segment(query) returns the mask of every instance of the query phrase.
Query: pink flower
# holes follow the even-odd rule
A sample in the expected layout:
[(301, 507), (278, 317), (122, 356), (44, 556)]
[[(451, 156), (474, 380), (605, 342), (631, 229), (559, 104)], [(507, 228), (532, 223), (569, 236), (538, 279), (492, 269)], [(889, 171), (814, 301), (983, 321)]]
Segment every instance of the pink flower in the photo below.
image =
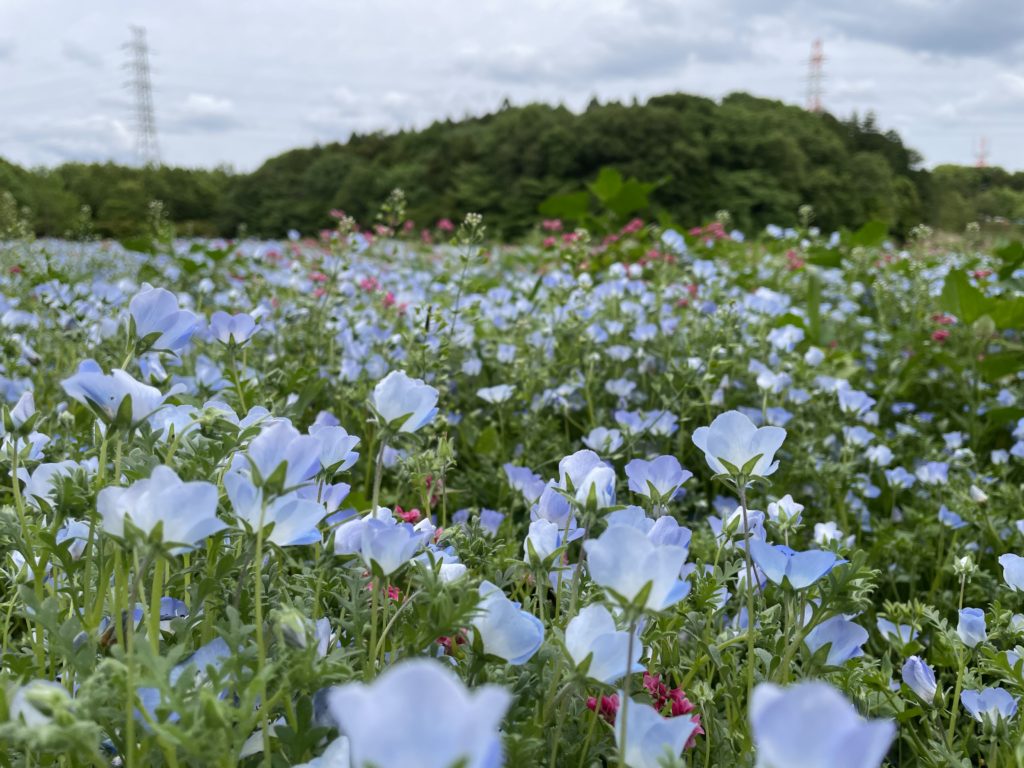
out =
[(443, 232), (452, 232), (455, 228), (453, 222), (447, 218), (443, 218), (438, 221), (436, 225), (437, 229)]
[(588, 709), (594, 711), (596, 707), (598, 714), (610, 724), (614, 725), (619, 705), (619, 700), (617, 694), (609, 696), (601, 696), (599, 708), (596, 697), (588, 697), (586, 705)]
[(560, 232), (563, 228), (563, 223), (558, 219), (547, 219), (542, 221), (542, 229), (549, 232)]
[(384, 295), (383, 303), (385, 307), (390, 307), (394, 305), (396, 301), (394, 294), (390, 290)]
[(950, 334), (949, 330), (943, 329), (938, 329), (931, 334), (931, 338), (935, 341), (940, 343), (945, 342), (949, 338)]
[(375, 277), (370, 276), (362, 279), (359, 283), (360, 288), (367, 292), (374, 292), (381, 286)]
[(543, 247), (547, 248), (551, 248), (555, 247), (557, 242), (555, 237), (549, 237), (544, 238), (543, 243)]
[(643, 221), (638, 218), (634, 218), (621, 229), (622, 234), (632, 234), (642, 229), (644, 225)]

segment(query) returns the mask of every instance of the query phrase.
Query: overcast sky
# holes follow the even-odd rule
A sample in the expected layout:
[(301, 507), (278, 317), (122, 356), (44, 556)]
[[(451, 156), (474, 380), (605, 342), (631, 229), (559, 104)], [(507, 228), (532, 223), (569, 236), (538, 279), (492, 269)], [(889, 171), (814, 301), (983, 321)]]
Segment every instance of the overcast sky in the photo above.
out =
[(125, 85), (129, 24), (147, 28), (159, 146), (165, 163), (189, 166), (227, 164), (246, 171), (285, 149), (346, 138), (353, 132), (423, 126), (435, 119), (490, 112), (507, 96), (514, 105), (534, 101), (560, 102), (579, 110), (595, 95), (603, 101), (682, 91), (718, 97), (737, 89), (798, 104), (805, 103), (807, 66), (812, 40), (821, 36), (826, 54), (824, 106), (839, 117), (874, 109), (883, 128), (895, 128), (932, 166), (945, 162), (973, 164), (979, 140), (988, 137), (990, 163), (1024, 170), (1024, 0), (432, 0), (236, 0), (157, 2), (150, 0), (0, 0), (0, 157), (31, 165), (54, 165), (66, 160), (133, 160), (133, 101)]

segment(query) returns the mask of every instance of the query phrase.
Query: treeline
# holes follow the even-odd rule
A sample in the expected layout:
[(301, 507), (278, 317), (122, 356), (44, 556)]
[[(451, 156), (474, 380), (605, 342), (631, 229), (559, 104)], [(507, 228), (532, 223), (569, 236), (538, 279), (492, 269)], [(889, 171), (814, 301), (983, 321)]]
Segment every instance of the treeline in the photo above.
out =
[(844, 120), (744, 94), (732, 94), (719, 102), (682, 93), (655, 97), (643, 104), (593, 103), (581, 114), (546, 105), (508, 106), (480, 118), (437, 122), (421, 131), (353, 136), (347, 143), (292, 150), (269, 160), (251, 174), (235, 174), (226, 169), (134, 168), (105, 164), (67, 164), (54, 169), (28, 171), (0, 161), (0, 193), (8, 191), (29, 214), (32, 228), (40, 235), (77, 236), (87, 229), (103, 236), (127, 237), (147, 227), (150, 200), (158, 199), (180, 233), (233, 236), (243, 227), (251, 234), (279, 236), (291, 228), (309, 233), (332, 224), (329, 211), (338, 208), (367, 224), (392, 188), (406, 190), (409, 217), (422, 226), (472, 210), (485, 214), (491, 233), (515, 238), (536, 223), (539, 206), (549, 197), (578, 191), (604, 167), (615, 167), (625, 176), (654, 183), (648, 214), (661, 214), (684, 226), (704, 222), (720, 210), (729, 210), (737, 227), (750, 231), (768, 224), (795, 225), (800, 205), (813, 205), (816, 223), (824, 229), (851, 227), (880, 218), (897, 235), (920, 223), (958, 232), (970, 221), (1024, 219), (1024, 175), (995, 168), (940, 167), (931, 172), (919, 168), (921, 158), (892, 131), (880, 131), (872, 116)]

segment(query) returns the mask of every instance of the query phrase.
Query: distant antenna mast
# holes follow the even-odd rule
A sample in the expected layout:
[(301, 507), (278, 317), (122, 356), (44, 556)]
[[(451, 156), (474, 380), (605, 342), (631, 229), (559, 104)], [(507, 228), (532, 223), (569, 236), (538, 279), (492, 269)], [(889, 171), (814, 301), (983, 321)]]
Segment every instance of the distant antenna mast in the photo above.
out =
[(811, 53), (808, 63), (807, 90), (807, 110), (814, 113), (821, 113), (823, 109), (822, 103), (824, 74), (823, 73), (823, 66), (825, 59), (822, 42), (820, 38), (813, 41)]
[(148, 49), (145, 28), (137, 26), (131, 26), (132, 40), (123, 47), (129, 51), (130, 59), (127, 65), (133, 74), (127, 85), (132, 91), (134, 98), (134, 121), (136, 154), (139, 162), (145, 166), (160, 166), (159, 146), (158, 147), (151, 86)]
[(982, 136), (977, 146), (975, 153), (975, 167), (982, 168), (988, 167), (989, 151), (989, 143), (987, 137)]

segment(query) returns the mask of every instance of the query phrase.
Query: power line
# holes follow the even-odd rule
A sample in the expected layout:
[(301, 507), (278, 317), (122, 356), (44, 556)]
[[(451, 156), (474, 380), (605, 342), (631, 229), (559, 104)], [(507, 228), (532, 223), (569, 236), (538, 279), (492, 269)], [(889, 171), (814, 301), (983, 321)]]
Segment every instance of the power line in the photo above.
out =
[(135, 134), (136, 154), (140, 163), (145, 166), (159, 166), (161, 161), (158, 146), (151, 85), (148, 48), (144, 27), (131, 26), (132, 40), (123, 47), (131, 53), (128, 64), (133, 76), (127, 85), (133, 93), (134, 101)]

